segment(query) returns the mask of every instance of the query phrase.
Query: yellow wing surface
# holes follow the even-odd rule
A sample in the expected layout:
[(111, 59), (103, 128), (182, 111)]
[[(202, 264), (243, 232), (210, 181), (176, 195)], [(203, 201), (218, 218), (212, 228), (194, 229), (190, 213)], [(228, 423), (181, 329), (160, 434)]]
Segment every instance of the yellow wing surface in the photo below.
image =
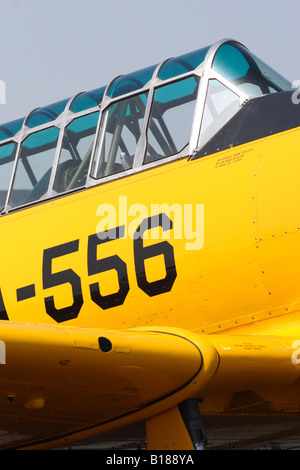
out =
[[(1, 430), (14, 440), (3, 446), (10, 448), (41, 448), (62, 445), (108, 431), (135, 422), (146, 420), (149, 449), (194, 449), (193, 444), (180, 415), (178, 405), (190, 399), (200, 398), (205, 394), (233, 392), (270, 386), (287, 385), (295, 382), (300, 374), (297, 346), (293, 337), (269, 337), (245, 335), (199, 335), (180, 329), (158, 328), (152, 331), (143, 329), (118, 331), (70, 327), (60, 327), (41, 324), (26, 324), (1, 321), (2, 357), (0, 387), (1, 419)], [(167, 425), (168, 432), (163, 431)]]

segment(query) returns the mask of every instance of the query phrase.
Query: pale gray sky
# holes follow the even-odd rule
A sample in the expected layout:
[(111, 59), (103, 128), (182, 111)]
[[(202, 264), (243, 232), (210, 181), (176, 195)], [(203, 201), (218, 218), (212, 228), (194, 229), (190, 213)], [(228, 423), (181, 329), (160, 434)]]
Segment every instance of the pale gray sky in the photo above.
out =
[(118, 75), (131, 72), (171, 57), (198, 49), (218, 40), (229, 37), (240, 41), (258, 56), (291, 81), (300, 79), (300, 63), (298, 50), (300, 14), (300, 0), (285, 2), (274, 0), (152, 0), (145, 2), (138, 0), (0, 0), (0, 36), (1, 40), (0, 67), (0, 79), (6, 83), (6, 104), (0, 104), (0, 123), (23, 117), (34, 108), (70, 97), (78, 92), (95, 88), (105, 85)]

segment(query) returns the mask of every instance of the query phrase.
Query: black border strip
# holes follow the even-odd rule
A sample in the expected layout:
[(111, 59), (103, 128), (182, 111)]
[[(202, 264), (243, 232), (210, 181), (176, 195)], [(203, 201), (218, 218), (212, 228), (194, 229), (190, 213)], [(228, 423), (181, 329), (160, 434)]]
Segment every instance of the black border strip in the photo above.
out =
[(216, 153), (234, 147), (298, 127), (300, 126), (300, 105), (294, 104), (292, 98), (294, 91), (274, 93), (254, 98), (246, 102), (234, 116), (198, 151), (193, 155), (192, 160)]

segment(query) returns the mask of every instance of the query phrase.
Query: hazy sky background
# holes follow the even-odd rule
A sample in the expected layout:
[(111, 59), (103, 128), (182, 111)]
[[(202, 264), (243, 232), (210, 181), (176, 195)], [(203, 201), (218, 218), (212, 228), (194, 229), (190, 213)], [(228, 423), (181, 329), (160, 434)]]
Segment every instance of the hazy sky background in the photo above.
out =
[(146, 2), (138, 0), (0, 0), (0, 33), (1, 43), (0, 66), (0, 79), (6, 82), (6, 104), (0, 104), (0, 124), (27, 115), (32, 109), (70, 97), (79, 92), (106, 85), (117, 75), (128, 73), (159, 62), (169, 57), (175, 56), (201, 48), (223, 38), (231, 38), (239, 40), (258, 56), (291, 81), (300, 79), (299, 39), (300, 21), (300, 0), (290, 0), (286, 2), (275, 0), (151, 0)]

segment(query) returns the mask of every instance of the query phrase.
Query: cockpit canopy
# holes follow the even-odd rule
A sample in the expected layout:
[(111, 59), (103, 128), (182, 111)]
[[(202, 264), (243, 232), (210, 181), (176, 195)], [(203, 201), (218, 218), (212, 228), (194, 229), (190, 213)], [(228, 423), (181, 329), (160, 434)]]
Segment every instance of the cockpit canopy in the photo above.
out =
[(116, 77), (108, 86), (98, 88), (32, 111), (27, 117), (0, 126), (0, 206), (2, 214), (37, 202), (108, 181), (167, 162), (191, 155), (208, 141), (239, 109), (250, 98), (293, 89), (291, 84), (236, 41), (224, 40), (212, 45), (123, 76)]

